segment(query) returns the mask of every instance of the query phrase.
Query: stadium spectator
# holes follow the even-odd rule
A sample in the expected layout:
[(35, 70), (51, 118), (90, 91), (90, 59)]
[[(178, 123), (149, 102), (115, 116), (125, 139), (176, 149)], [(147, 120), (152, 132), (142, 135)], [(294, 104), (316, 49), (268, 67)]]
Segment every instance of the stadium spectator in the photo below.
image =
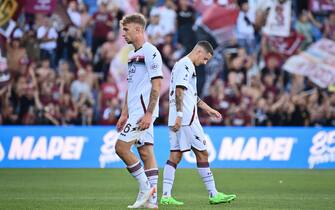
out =
[(99, 61), (100, 61), (95, 67), (95, 71), (98, 72), (102, 72), (103, 74), (104, 79), (106, 78), (109, 73), (111, 63), (116, 56), (118, 52), (119, 47), (119, 43), (117, 41), (117, 36), (115, 32), (113, 31), (109, 31), (107, 35), (107, 41), (103, 44), (99, 53)]
[(7, 59), (9, 72), (10, 71), (13, 75), (14, 78), (16, 74), (17, 75), (23, 74), (26, 73), (21, 71), (26, 69), (22, 69), (21, 66), (23, 63), (27, 62), (27, 52), (25, 48), (23, 46), (22, 48), (21, 40), (17, 38), (16, 38), (12, 40), (8, 40), (7, 49)]
[(40, 58), (40, 49), (38, 40), (36, 36), (36, 32), (31, 28), (27, 30), (23, 36), (22, 41), (22, 45), (25, 47), (29, 62), (30, 61), (38, 62)]
[(108, 31), (113, 30), (113, 18), (110, 13), (107, 9), (107, 5), (109, 5), (104, 1), (103, 0), (99, 6), (99, 10), (93, 14), (91, 22), (92, 25), (93, 23), (93, 31), (92, 46), (92, 50), (93, 54), (95, 54), (97, 50), (106, 40)]
[(300, 15), (299, 14), (299, 18), (294, 27), (296, 28), (294, 29), (305, 37), (301, 46), (301, 49), (304, 50), (313, 42), (313, 28), (314, 26), (319, 28), (323, 27), (322, 26), (319, 22), (315, 20), (311, 12), (306, 11), (302, 11)]
[(64, 60), (60, 60), (59, 65), (58, 72), (58, 76), (60, 80), (61, 80), (64, 85), (63, 86), (63, 91), (66, 92), (70, 92), (70, 88), (71, 84), (75, 77), (75, 76), (71, 70), (70, 69), (70, 65), (68, 61)]
[(168, 34), (164, 36), (163, 43), (161, 43), (158, 47), (162, 54), (163, 63), (164, 63), (171, 71), (176, 61), (181, 57), (184, 52), (184, 48), (179, 44), (175, 44), (173, 40), (173, 34)]
[(73, 60), (75, 64), (76, 68), (76, 72), (77, 71), (80, 69), (85, 69), (88, 64), (92, 63), (93, 59), (93, 56), (90, 48), (88, 48), (85, 42), (78, 42), (76, 43), (76, 47), (77, 51), (73, 54)]
[(37, 30), (37, 37), (40, 43), (40, 55), (42, 59), (47, 57), (50, 61), (52, 67), (55, 68), (56, 66), (56, 51), (58, 34), (55, 28), (52, 23), (51, 19), (49, 17), (45, 16), (46, 17), (41, 17), (41, 19), (42, 25), (39, 26)]
[(175, 5), (173, 0), (165, 0), (163, 5), (159, 7), (156, 7), (151, 10), (151, 12), (155, 12), (159, 13), (159, 18), (160, 16), (159, 23), (164, 30), (162, 33), (162, 37), (163, 36), (170, 33), (175, 34), (176, 30), (176, 5)]
[(329, 16), (328, 21), (325, 26), (325, 31), (324, 33), (325, 37), (326, 37), (334, 41), (335, 41), (335, 11), (331, 12)]
[(68, 4), (67, 13), (69, 16), (72, 22), (76, 27), (80, 27), (82, 25), (81, 22), (81, 16), (79, 12), (78, 11), (78, 6), (76, 1), (70, 1)]
[(89, 84), (87, 83), (86, 78), (86, 72), (83, 68), (78, 71), (78, 79), (72, 82), (70, 91), (71, 91), (72, 100), (78, 108), (78, 110), (82, 118), (82, 124), (87, 125), (91, 125), (93, 121), (93, 108), (92, 108), (95, 102), (93, 95), (92, 90)]
[(240, 10), (236, 26), (238, 43), (240, 46), (246, 49), (248, 54), (252, 54), (255, 50), (256, 45), (255, 40), (255, 32), (254, 28), (255, 20), (255, 14), (249, 9), (249, 5), (248, 1), (242, 0), (244, 1), (239, 1)]
[(178, 3), (177, 12), (176, 10), (177, 16), (177, 29), (178, 43), (179, 43), (185, 48), (185, 52), (190, 52), (196, 41), (196, 37), (194, 36), (189, 36), (189, 34), (191, 34), (195, 33), (193, 29), (193, 24), (194, 26), (196, 16), (196, 12), (194, 8), (190, 5), (188, 0), (179, 0)]
[(146, 29), (146, 32), (148, 36), (150, 42), (157, 46), (157, 45), (162, 44), (164, 35), (166, 34), (165, 29), (161, 23), (160, 25), (160, 14), (158, 10), (159, 9), (154, 9), (150, 12), (150, 16), (149, 23)]
[(89, 47), (92, 47), (92, 28), (90, 23), (92, 18), (90, 14), (88, 12), (88, 7), (85, 3), (81, 2), (78, 5), (78, 11), (80, 15), (80, 24), (79, 28), (82, 34), (82, 35), (86, 42)]

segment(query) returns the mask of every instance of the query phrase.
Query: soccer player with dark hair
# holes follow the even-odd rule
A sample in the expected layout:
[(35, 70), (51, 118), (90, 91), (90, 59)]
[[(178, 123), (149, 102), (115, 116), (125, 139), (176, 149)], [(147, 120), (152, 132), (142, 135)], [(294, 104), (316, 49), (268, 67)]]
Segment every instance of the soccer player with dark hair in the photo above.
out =
[(221, 119), (222, 117), (220, 113), (210, 107), (197, 96), (196, 73), (195, 66), (208, 63), (213, 54), (213, 49), (210, 43), (206, 41), (199, 41), (190, 53), (181, 59), (175, 64), (171, 74), (169, 100), (169, 115), (168, 124), (169, 126), (170, 156), (164, 168), (163, 193), (160, 203), (164, 205), (183, 205), (184, 203), (176, 200), (171, 195), (175, 174), (176, 168), (182, 157), (183, 152), (192, 150), (195, 154), (197, 162), (198, 171), (208, 191), (210, 204), (216, 204), (229, 202), (235, 199), (237, 195), (228, 195), (217, 191), (212, 173), (209, 167), (208, 156), (206, 145), (205, 135), (197, 115), (197, 107), (201, 107), (209, 116)]
[[(143, 15), (136, 13), (124, 17), (121, 21), (122, 34), (128, 44), (132, 44), (135, 49), (130, 52), (128, 56), (128, 89), (126, 94), (125, 103), (122, 109), (121, 115), (116, 125), (118, 132), (121, 132), (115, 146), (116, 152), (126, 165), (128, 170), (137, 181), (140, 189), (136, 200), (133, 205), (128, 206), (128, 208), (138, 208), (142, 207), (151, 208), (157, 208), (157, 192), (158, 170), (153, 149), (153, 123), (158, 115), (158, 103), (162, 76), (162, 59), (160, 53), (155, 46), (145, 41), (144, 30), (145, 32), (146, 21)], [(141, 158), (144, 163), (144, 169), (137, 157), (131, 150), (131, 145), (136, 145)]]

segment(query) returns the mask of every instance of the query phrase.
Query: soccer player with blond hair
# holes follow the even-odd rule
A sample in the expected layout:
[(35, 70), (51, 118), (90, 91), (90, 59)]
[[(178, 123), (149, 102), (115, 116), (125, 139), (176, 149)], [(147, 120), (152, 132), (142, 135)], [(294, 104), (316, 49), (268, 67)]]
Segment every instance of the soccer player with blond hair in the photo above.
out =
[[(154, 154), (153, 147), (154, 140), (153, 123), (158, 116), (158, 105), (161, 82), (163, 76), (162, 71), (162, 60), (161, 55), (157, 48), (145, 40), (145, 32), (146, 20), (144, 16), (138, 13), (124, 16), (121, 22), (122, 35), (127, 43), (133, 45), (134, 49), (128, 54), (128, 87), (122, 112), (116, 126), (120, 134), (115, 146), (116, 152), (126, 165), (128, 170), (137, 181), (139, 185), (139, 192), (136, 200), (134, 204), (127, 207), (130, 208), (139, 208), (143, 207), (150, 208), (157, 208), (157, 193), (158, 169)], [(132, 145), (136, 145), (141, 158), (144, 164), (144, 168), (136, 156), (131, 150)]]

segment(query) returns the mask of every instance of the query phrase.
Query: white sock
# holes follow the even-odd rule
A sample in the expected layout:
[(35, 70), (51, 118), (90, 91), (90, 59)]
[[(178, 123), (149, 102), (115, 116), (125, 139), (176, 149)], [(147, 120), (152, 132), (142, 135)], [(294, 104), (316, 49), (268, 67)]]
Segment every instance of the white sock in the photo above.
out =
[(171, 197), (171, 193), (173, 186), (177, 164), (174, 163), (168, 160), (164, 168), (163, 179), (163, 196), (166, 197)]
[(214, 178), (212, 173), (209, 167), (209, 163), (208, 162), (204, 162), (202, 163), (198, 162), (197, 164), (198, 168), (198, 171), (202, 179), (204, 184), (205, 184), (206, 188), (208, 191), (210, 197), (216, 196), (218, 192), (216, 189)]
[(140, 162), (138, 162), (130, 166), (127, 166), (127, 168), (128, 170), (137, 181), (139, 184), (140, 191), (145, 191), (150, 190), (150, 185), (148, 179)]
[[(145, 173), (148, 179), (151, 186), (152, 187), (156, 187), (157, 190), (158, 177), (158, 168), (153, 168), (145, 170)], [(158, 204), (157, 203), (157, 191), (156, 191), (150, 199), (150, 203)]]

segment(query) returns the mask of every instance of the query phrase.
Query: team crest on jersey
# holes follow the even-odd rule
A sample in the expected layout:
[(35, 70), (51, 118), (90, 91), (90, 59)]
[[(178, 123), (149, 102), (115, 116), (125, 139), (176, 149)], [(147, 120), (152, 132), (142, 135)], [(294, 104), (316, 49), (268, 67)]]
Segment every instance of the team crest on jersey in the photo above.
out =
[(188, 80), (187, 77), (188, 79), (188, 74), (185, 74), (184, 78), (182, 79), (186, 81)]
[(152, 71), (153, 70), (157, 70), (158, 68), (158, 64), (157, 63), (153, 63), (151, 66)]

